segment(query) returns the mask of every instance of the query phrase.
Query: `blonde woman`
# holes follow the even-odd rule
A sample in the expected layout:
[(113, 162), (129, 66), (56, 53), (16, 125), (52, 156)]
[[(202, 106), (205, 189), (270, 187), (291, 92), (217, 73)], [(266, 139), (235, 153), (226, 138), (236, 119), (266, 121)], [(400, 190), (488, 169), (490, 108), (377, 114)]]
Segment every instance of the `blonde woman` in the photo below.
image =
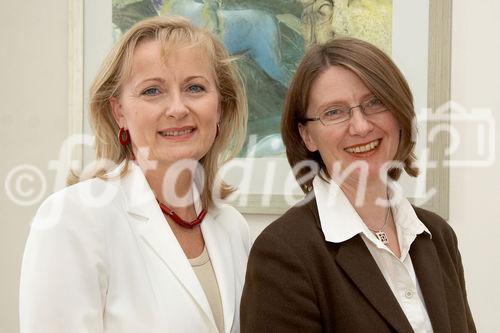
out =
[(38, 210), (27, 242), (22, 266), (20, 300), (20, 325), (23, 332), (239, 332), (239, 304), (249, 246), (248, 228), (242, 216), (232, 207), (214, 204), (217, 198), (225, 198), (232, 189), (215, 177), (219, 165), (236, 154), (244, 137), (247, 117), (246, 98), (238, 76), (223, 45), (209, 33), (190, 24), (187, 20), (173, 17), (158, 17), (139, 22), (126, 33), (107, 57), (92, 87), (90, 102), (90, 117), (96, 136), (97, 160), (116, 165), (114, 169), (94, 173), (91, 178), (51, 195)]

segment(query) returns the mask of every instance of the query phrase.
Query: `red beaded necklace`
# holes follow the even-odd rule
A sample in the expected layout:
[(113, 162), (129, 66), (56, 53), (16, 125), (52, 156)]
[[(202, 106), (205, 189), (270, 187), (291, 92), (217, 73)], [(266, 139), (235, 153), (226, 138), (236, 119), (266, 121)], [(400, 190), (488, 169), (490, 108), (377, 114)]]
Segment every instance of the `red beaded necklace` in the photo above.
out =
[(204, 208), (197, 217), (197, 218), (192, 221), (186, 221), (177, 215), (175, 212), (159, 201), (157, 200), (158, 203), (162, 212), (172, 218), (173, 221), (182, 227), (191, 229), (202, 222), (207, 212)]

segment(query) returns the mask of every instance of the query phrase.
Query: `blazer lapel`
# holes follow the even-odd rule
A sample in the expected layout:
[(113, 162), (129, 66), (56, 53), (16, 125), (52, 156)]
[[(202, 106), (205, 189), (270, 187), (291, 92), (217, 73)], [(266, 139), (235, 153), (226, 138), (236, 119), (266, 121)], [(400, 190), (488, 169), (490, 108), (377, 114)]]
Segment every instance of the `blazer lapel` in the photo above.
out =
[(445, 286), (442, 278), (443, 276), (436, 249), (432, 241), (428, 235), (420, 234), (414, 241), (410, 249), (410, 255), (423, 296), (434, 332), (451, 332), (451, 328), (449, 320), (448, 309), (446, 301)]
[[(373, 258), (359, 234), (352, 238), (342, 243), (338, 244), (339, 248), (337, 253), (334, 257), (336, 262), (344, 271), (383, 318), (399, 332), (414, 332), (405, 315)], [(314, 218), (316, 226), (321, 230), (321, 225), (316, 200), (317, 199), (313, 198), (307, 204)]]
[(161, 259), (176, 278), (180, 285), (184, 287), (208, 318), (211, 321), (215, 324), (212, 313), (204, 292), (190, 264), (178, 242), (166, 221), (162, 220), (163, 216), (158, 217), (153, 217), (150, 221), (141, 224), (138, 229), (141, 236), (157, 256)]
[(412, 328), (390, 288), (387, 284), (377, 265), (360, 236), (356, 236), (341, 244), (335, 259), (338, 264), (352, 280), (373, 306), (387, 321), (397, 332), (413, 332)]
[(129, 214), (135, 221), (136, 229), (143, 240), (173, 274), (181, 286), (184, 287), (215, 327), (215, 322), (210, 308), (204, 292), (189, 262), (176, 238), (164, 217), (150, 188), (148, 183), (139, 167), (130, 162), (130, 171), (121, 181), (123, 192), (126, 198), (126, 209)]
[(205, 242), (216, 277), (220, 292), (224, 319), (224, 328), (225, 332), (230, 332), (233, 322), (235, 310), (235, 282), (233, 261), (231, 256), (232, 250), (230, 244), (229, 236), (226, 231), (217, 224), (212, 215), (208, 212), (204, 221), (201, 225), (203, 235)]

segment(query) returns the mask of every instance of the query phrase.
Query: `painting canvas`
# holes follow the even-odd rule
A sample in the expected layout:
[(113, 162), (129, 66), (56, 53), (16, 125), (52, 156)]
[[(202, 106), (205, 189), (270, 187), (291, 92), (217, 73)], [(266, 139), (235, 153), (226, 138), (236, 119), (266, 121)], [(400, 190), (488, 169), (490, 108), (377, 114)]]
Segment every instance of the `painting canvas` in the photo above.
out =
[[(418, 133), (416, 150), (421, 174), (418, 178), (402, 177), (400, 181), (407, 194), (415, 204), (440, 213), (445, 218), (448, 214), (448, 170), (445, 165), (448, 134), (444, 133), (436, 140), (429, 141), (428, 134), (443, 124), (428, 120), (429, 110), (437, 110), (450, 99), (450, 68), (451, 0), (203, 0), (86, 0), (70, 3), (69, 66), (74, 69), (70, 76), (70, 103), (71, 133), (92, 133), (86, 115), (89, 88), (98, 68), (114, 41), (135, 23), (143, 18), (160, 15), (181, 14), (190, 17), (195, 24), (209, 28), (223, 40), (233, 55), (244, 76), (250, 108), (250, 117), (247, 144), (240, 157), (231, 161), (227, 172), (221, 174), (225, 181), (238, 187), (237, 198), (231, 202), (241, 211), (248, 213), (282, 213), (302, 196), (285, 157), (280, 135), (280, 119), (287, 85), (304, 52), (313, 44), (338, 36), (352, 36), (372, 42), (390, 55), (407, 79), (414, 96)], [(89, 146), (82, 151), (82, 164), (88, 163), (95, 154)]]
[(135, 23), (144, 18), (159, 15), (180, 15), (188, 18), (195, 24), (209, 29), (221, 39), (231, 54), (237, 58), (236, 62), (242, 74), (248, 95), (249, 115), (247, 140), (241, 156), (264, 157), (275, 157), (284, 156), (284, 148), (280, 134), (280, 126), (281, 114), (288, 84), (305, 50), (315, 43), (319, 43), (338, 36), (353, 36), (372, 42), (390, 54), (392, 37), (392, 0), (205, 0), (112, 0), (113, 36), (115, 40)]

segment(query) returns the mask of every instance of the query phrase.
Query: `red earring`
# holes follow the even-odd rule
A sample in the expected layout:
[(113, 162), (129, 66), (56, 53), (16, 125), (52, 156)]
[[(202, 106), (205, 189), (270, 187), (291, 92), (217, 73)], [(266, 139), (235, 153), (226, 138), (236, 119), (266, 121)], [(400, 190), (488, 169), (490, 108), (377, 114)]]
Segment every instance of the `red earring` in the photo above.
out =
[(121, 145), (126, 146), (130, 143), (130, 135), (128, 130), (124, 128), (120, 128), (120, 130), (118, 136), (119, 140)]

